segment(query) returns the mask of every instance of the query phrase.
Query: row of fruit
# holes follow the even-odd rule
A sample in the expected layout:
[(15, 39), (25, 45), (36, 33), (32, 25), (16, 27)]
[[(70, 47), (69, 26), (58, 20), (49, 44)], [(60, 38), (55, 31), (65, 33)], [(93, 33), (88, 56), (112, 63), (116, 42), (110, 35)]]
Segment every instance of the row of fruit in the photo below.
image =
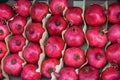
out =
[[(105, 9), (105, 7), (98, 4), (92, 4), (88, 6), (85, 10), (81, 8), (83, 7), (71, 6), (68, 4), (69, 0), (50, 0), (49, 4), (35, 0), (31, 1), (27, 0), (18, 0), (11, 6), (5, 3), (0, 3), (0, 56), (1, 64), (0, 79), (6, 78), (9, 79), (9, 76), (21, 76), (21, 80), (38, 80), (44, 78), (55, 80), (55, 79), (62, 80), (101, 80), (120, 80), (120, 43), (119, 45), (120, 39), (120, 3), (113, 3), (108, 6), (108, 9)], [(106, 28), (101, 26), (107, 23), (108, 21), (110, 27)], [(84, 46), (84, 50), (83, 47), (81, 47)]]

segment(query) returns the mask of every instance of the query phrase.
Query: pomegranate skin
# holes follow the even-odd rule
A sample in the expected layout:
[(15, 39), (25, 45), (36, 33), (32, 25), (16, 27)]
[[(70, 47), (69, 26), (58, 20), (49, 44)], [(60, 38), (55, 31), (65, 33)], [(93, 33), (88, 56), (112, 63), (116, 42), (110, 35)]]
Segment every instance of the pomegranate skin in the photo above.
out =
[(58, 79), (59, 80), (78, 80), (78, 76), (76, 72), (75, 73), (75, 69), (70, 67), (65, 67), (67, 68), (62, 68), (60, 71), (59, 75), (60, 75)]
[(14, 34), (18, 35), (23, 33), (24, 29), (25, 26), (27, 22), (26, 18), (25, 18), (21, 16), (18, 16), (14, 17), (14, 18), (9, 24), (11, 30), (13, 34)]
[(91, 66), (85, 66), (79, 71), (78, 76), (79, 74), (79, 80), (99, 80), (99, 73), (98, 69), (95, 68)]
[(16, 35), (12, 36), (8, 42), (8, 46), (11, 52), (16, 53), (14, 52), (18, 52), (22, 50), (26, 43), (26, 39), (21, 35)]
[(92, 28), (87, 30), (86, 35), (86, 37), (88, 41), (90, 46), (95, 47), (104, 47), (108, 40), (107, 38), (107, 34), (103, 32), (103, 29), (99, 27), (92, 27)]
[(30, 8), (32, 4), (31, 3), (29, 0), (17, 0), (14, 6), (15, 8), (16, 13), (24, 17), (25, 17), (29, 16)]
[(36, 72), (36, 69), (39, 67), (34, 64), (28, 64), (26, 65), (25, 66), (22, 71), (21, 74), (22, 80), (40, 80), (41, 76), (39, 72)]
[(115, 68), (111, 67), (110, 67), (108, 68), (107, 68), (103, 71), (101, 76), (101, 80), (120, 80), (120, 71)]
[(78, 26), (73, 26), (69, 28), (68, 28), (64, 35), (64, 38), (68, 46), (73, 47), (77, 47), (83, 45), (84, 41), (85, 41), (84, 32), (81, 30), (83, 29)]
[(67, 27), (67, 23), (65, 19), (63, 17), (55, 15), (56, 16), (53, 16), (48, 20), (47, 25), (48, 26), (46, 26), (48, 31), (50, 35), (55, 36), (55, 35), (58, 36), (56, 35), (60, 36), (61, 36), (61, 35), (64, 29), (65, 30)]
[(7, 47), (5, 43), (5, 42), (0, 41), (0, 60), (2, 60), (2, 59), (7, 52)]
[(108, 35), (107, 35), (109, 40), (113, 43), (116, 42), (118, 42), (119, 44), (120, 40), (120, 24), (115, 24), (111, 26), (108, 31)]
[(48, 60), (43, 61), (42, 65), (41, 70), (42, 75), (46, 77), (47, 78), (51, 78), (51, 73), (56, 71), (56, 66), (60, 64), (59, 60), (52, 58), (50, 59), (46, 59)]
[(0, 40), (3, 41), (4, 41), (6, 37), (10, 34), (10, 32), (7, 25), (0, 24)]
[(2, 80), (4, 78), (3, 75), (1, 67), (1, 63), (0, 66), (0, 79)]
[(15, 54), (8, 55), (5, 59), (4, 62), (3, 67), (6, 73), (13, 76), (19, 76), (22, 70), (22, 65), (24, 61), (23, 61), (17, 53), (13, 53)]
[(53, 37), (49, 37), (46, 42), (46, 45), (44, 47), (45, 53), (48, 57), (53, 58), (60, 58), (62, 56), (62, 52), (64, 48), (65, 44), (64, 40), (60, 37), (58, 36), (51, 36)]
[(120, 3), (113, 3), (109, 5), (108, 8), (108, 21), (113, 24), (119, 24), (120, 22)]
[(68, 8), (69, 4), (68, 6), (68, 0), (51, 0), (50, 5), (50, 9), (53, 15), (63, 15), (63, 10), (64, 12), (65, 8)]
[(106, 12), (105, 8), (104, 8), (101, 6), (97, 4), (93, 4), (91, 5), (86, 9), (85, 14), (85, 20), (88, 25), (93, 27), (97, 27), (103, 25), (106, 21), (106, 17), (107, 19), (105, 12)]
[(83, 12), (81, 8), (79, 7), (71, 7), (70, 9), (69, 7), (65, 15), (66, 19), (72, 24), (70, 25), (81, 25), (83, 23), (82, 12)]
[(115, 43), (111, 44), (111, 45), (107, 47), (106, 51), (106, 55), (108, 60), (110, 63), (114, 63), (120, 66), (120, 57), (119, 59), (120, 55), (120, 44), (118, 43)]
[(37, 22), (41, 22), (44, 17), (48, 14), (49, 10), (49, 8), (47, 4), (43, 2), (39, 2), (35, 4), (34, 4), (32, 8), (31, 7), (31, 11), (30, 14), (33, 20)]
[(34, 42), (39, 42), (39, 41), (42, 37), (43, 34), (45, 30), (42, 25), (41, 23), (32, 23), (28, 25), (25, 31), (26, 36), (29, 41)]
[(72, 67), (76, 68), (82, 66), (80, 65), (84, 64), (85, 60), (85, 55), (83, 54), (85, 54), (83, 50), (81, 48), (71, 47), (72, 48), (67, 48), (64, 54), (64, 61), (66, 65)]
[(41, 49), (39, 44), (33, 43), (29, 43), (27, 47), (25, 48), (23, 52), (23, 56), (28, 63), (37, 63), (39, 59), (40, 54), (42, 53), (42, 49)]
[(100, 48), (93, 48), (89, 50), (88, 49), (87, 55), (88, 63), (92, 66), (96, 68), (103, 68), (105, 65), (107, 61), (106, 58), (105, 52)]
[(14, 16), (14, 12), (11, 6), (8, 5), (4, 3), (1, 3), (0, 6), (0, 21), (6, 19), (4, 20), (8, 20)]

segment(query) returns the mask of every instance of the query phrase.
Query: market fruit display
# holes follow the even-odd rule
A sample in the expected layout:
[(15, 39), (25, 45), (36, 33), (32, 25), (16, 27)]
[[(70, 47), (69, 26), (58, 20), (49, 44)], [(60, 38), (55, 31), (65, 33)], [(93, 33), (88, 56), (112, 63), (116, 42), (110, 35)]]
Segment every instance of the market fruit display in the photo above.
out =
[(5, 42), (1, 41), (0, 42), (0, 60), (2, 60), (2, 59), (6, 53), (7, 51), (7, 47)]
[(77, 73), (76, 73), (74, 68), (68, 67), (64, 68), (62, 68), (59, 74), (58, 72), (56, 75), (58, 79), (59, 80), (67, 80), (65, 79), (72, 80), (78, 80), (78, 78)]
[(42, 53), (42, 49), (39, 47), (41, 46), (35, 43), (31, 43), (33, 42), (29, 43), (27, 47), (24, 49), (23, 54), (24, 59), (29, 63), (37, 63), (39, 59), (39, 55)]
[(10, 32), (7, 25), (0, 24), (0, 41), (4, 41), (6, 37), (10, 34)]
[(88, 25), (91, 26), (95, 27), (103, 25), (106, 21), (107, 17), (106, 19), (106, 12), (105, 14), (106, 11), (104, 7), (97, 4), (93, 4), (91, 5), (86, 9), (85, 16), (85, 20)]
[(56, 16), (51, 16), (51, 17), (47, 22), (47, 26), (46, 26), (48, 31), (50, 35), (56, 35), (61, 36), (63, 31), (67, 28), (67, 23), (65, 19), (61, 16), (60, 16), (54, 15)]
[(42, 21), (43, 18), (48, 14), (49, 10), (49, 8), (47, 4), (42, 2), (40, 2), (36, 3), (36, 4), (32, 6), (30, 13), (30, 15), (35, 22), (39, 22)]
[(43, 32), (45, 31), (41, 23), (32, 23), (28, 25), (25, 31), (26, 36), (29, 41), (35, 42), (39, 42), (39, 41), (42, 37)]
[(43, 62), (41, 68), (42, 75), (48, 78), (51, 78), (51, 73), (56, 71), (56, 66), (60, 64), (59, 60), (52, 58), (50, 59), (48, 59)]
[[(105, 65), (107, 60), (106, 61), (106, 56), (104, 51), (100, 48), (90, 48), (92, 49), (88, 50), (87, 55), (88, 63), (92, 66), (96, 68), (101, 68)], [(96, 64), (95, 65), (95, 63), (96, 63)]]
[(114, 1), (108, 0), (104, 1), (104, 0), (100, 1), (78, 0), (42, 0), (44, 1), (38, 0), (16, 0), (12, 1), (8, 0), (7, 2), (0, 3), (0, 80), (120, 80), (120, 22), (120, 3)]
[(21, 73), (22, 80), (38, 80), (42, 77), (41, 76), (39, 72), (36, 72), (37, 66), (38, 65), (32, 64), (27, 64), (23, 69)]
[(29, 16), (30, 9), (32, 4), (29, 0), (17, 0), (15, 4), (14, 3), (14, 8), (17, 14), (21, 15), (21, 16), (25, 17)]
[(83, 19), (82, 16), (83, 10), (79, 7), (70, 7), (72, 8), (68, 8), (67, 12), (66, 10), (66, 15), (65, 16), (68, 22), (70, 22), (71, 25), (79, 25), (83, 23)]
[(0, 15), (1, 13), (0, 18), (0, 22), (3, 21), (4, 23), (4, 20), (8, 20), (14, 16), (14, 12), (11, 6), (4, 3), (1, 3), (0, 6), (1, 6), (0, 11)]
[(21, 35), (15, 35), (11, 37), (8, 42), (8, 46), (11, 52), (13, 52), (13, 53), (21, 51), (23, 48), (23, 47), (26, 43), (25, 44), (26, 39)]
[(103, 72), (101, 76), (101, 80), (119, 80), (120, 78), (120, 72), (117, 68), (111, 67), (110, 67), (105, 70)]
[(85, 60), (85, 54), (83, 50), (79, 48), (73, 47), (69, 48), (67, 48), (64, 54), (64, 61), (66, 65), (72, 67), (76, 68), (79, 67), (84, 64)]
[(45, 53), (48, 57), (53, 58), (60, 58), (62, 55), (62, 50), (64, 49), (65, 43), (63, 39), (61, 37), (57, 36), (51, 36), (53, 37), (49, 37), (46, 41), (45, 48), (44, 46), (45, 52)]
[(120, 44), (118, 43), (115, 43), (111, 44), (111, 45), (107, 47), (106, 51), (106, 55), (109, 62), (112, 63), (117, 63), (115, 64), (120, 65), (119, 61), (120, 61), (119, 57), (120, 55), (119, 50), (120, 50), (119, 46), (120, 48)]
[(50, 4), (50, 9), (52, 14), (55, 15), (63, 15), (63, 11), (66, 10), (64, 9), (69, 7), (68, 0), (51, 0), (49, 6)]
[(119, 24), (120, 22), (120, 18), (119, 20), (120, 14), (119, 15), (120, 11), (120, 3), (111, 3), (113, 4), (109, 5), (108, 10), (108, 21), (113, 24)]
[(79, 74), (79, 80), (99, 80), (99, 70), (91, 66), (85, 66), (79, 71), (78, 76)]
[(119, 36), (120, 32), (120, 24), (115, 24), (111, 26), (108, 31), (108, 35), (107, 35), (109, 40), (113, 43), (116, 42), (120, 43), (118, 42), (120, 42), (120, 34)]
[(95, 47), (104, 47), (106, 44), (108, 40), (107, 39), (107, 35), (102, 28), (96, 27), (92, 27), (92, 28), (87, 30), (86, 35), (86, 37), (90, 46)]
[(76, 47), (81, 46), (84, 44), (85, 40), (84, 32), (83, 31), (81, 27), (77, 26), (72, 26), (70, 27), (69, 27), (66, 31), (64, 35), (64, 38), (68, 46), (72, 47)]
[(27, 22), (26, 18), (25, 18), (21, 16), (15, 16), (13, 20), (11, 22), (10, 20), (9, 26), (12, 33), (18, 35), (23, 33), (24, 29), (25, 26)]
[(10, 75), (15, 76), (19, 76), (21, 74), (23, 61), (17, 53), (11, 53), (13, 54), (9, 55), (5, 58), (4, 65), (3, 64), (5, 72)]

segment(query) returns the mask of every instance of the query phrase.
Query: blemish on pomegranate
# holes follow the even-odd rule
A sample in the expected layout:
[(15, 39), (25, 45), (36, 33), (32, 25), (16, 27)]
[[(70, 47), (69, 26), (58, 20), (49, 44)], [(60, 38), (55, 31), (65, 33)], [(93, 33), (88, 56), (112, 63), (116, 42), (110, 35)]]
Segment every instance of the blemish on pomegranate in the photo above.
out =
[(18, 24), (16, 27), (19, 31), (22, 27), (21, 26), (21, 25)]
[(80, 56), (76, 53), (74, 56), (75, 59), (78, 60), (80, 59)]
[(3, 35), (4, 34), (3, 30), (0, 29), (0, 35)]
[(0, 52), (1, 54), (3, 50), (1, 49), (3, 48), (0, 48)]
[(11, 62), (12, 64), (16, 64), (16, 59), (12, 59)]
[(96, 59), (100, 60), (103, 56), (102, 54), (98, 53), (96, 55)]
[(62, 6), (58, 6), (57, 9), (60, 13), (62, 10)]
[(52, 73), (54, 71), (53, 68), (48, 68), (48, 73)]
[(30, 28), (29, 30), (28, 28), (28, 32), (31, 34), (35, 33), (34, 32), (34, 30)]
[(17, 46), (21, 45), (21, 41), (20, 40), (16, 40), (16, 45), (19, 45)]
[(61, 22), (60, 20), (56, 20), (55, 22), (56, 26), (58, 26), (62, 23)]

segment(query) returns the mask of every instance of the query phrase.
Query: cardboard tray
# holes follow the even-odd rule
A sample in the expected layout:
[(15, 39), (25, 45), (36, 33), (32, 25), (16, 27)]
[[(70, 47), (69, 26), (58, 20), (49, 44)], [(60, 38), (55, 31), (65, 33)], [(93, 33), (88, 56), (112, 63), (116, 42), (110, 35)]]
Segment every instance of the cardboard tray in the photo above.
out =
[[(112, 2), (117, 2), (117, 0), (68, 0), (71, 7), (72, 6), (77, 6), (82, 8), (83, 10), (83, 17), (84, 15), (85, 10), (90, 4), (94, 4), (95, 3), (103, 6), (107, 9), (109, 4), (114, 3)], [(42, 46), (44, 46), (44, 42), (49, 36), (47, 32), (47, 29), (46, 32), (45, 32), (43, 37), (41, 38), (43, 38), (41, 42), (40, 40), (40, 44), (43, 44), (41, 45), (43, 50), (44, 47)], [(21, 78), (19, 75), (18, 77), (12, 76), (8, 76), (10, 75), (6, 76), (9, 78), (4, 78), (4, 80), (9, 80), (7, 79), (12, 80), (21, 80)], [(89, 45), (87, 41), (87, 39), (83, 46), (80, 47), (85, 50), (85, 52), (89, 49)], [(40, 67), (42, 62), (45, 58), (44, 51), (43, 51), (43, 55), (41, 56), (40, 54), (40, 60), (38, 62), (38, 66)], [(89, 27), (85, 22), (85, 20), (82, 26), (81, 24), (81, 26), (83, 30), (85, 34), (86, 32), (86, 31)], [(46, 2), (48, 5), (49, 1), (50, 0), (31, 0), (31, 1), (33, 4), (39, 2)], [(46, 18), (44, 18), (43, 23), (45, 29), (45, 24), (47, 20), (51, 15), (52, 14), (48, 14)], [(64, 66), (64, 62), (62, 61), (62, 57), (60, 60), (61, 60), (61, 63), (57, 69), (58, 69), (58, 71)], [(7, 4), (12, 5), (15, 3), (15, 0), (8, 0)], [(56, 78), (54, 78), (54, 74), (52, 79), (48, 79), (42, 76), (41, 80), (56, 80)], [(109, 25), (107, 21), (102, 27), (108, 29)], [(33, 21), (30, 19), (32, 18), (28, 18), (28, 22), (26, 26)], [(12, 34), (11, 34), (7, 37), (6, 42), (7, 44), (7, 41)], [(21, 59), (22, 57), (22, 50), (20, 53)], [(77, 71), (76, 72), (81, 68), (82, 67), (84, 66), (82, 66), (79, 68), (75, 70)], [(105, 48), (109, 45), (109, 41), (108, 43), (105, 47)], [(105, 68), (109, 66), (109, 64), (107, 64)], [(26, 44), (28, 44), (28, 41), (26, 41)], [(25, 36), (25, 35), (23, 32), (23, 36)], [(24, 49), (27, 45), (23, 48), (24, 51)], [(83, 65), (87, 64), (87, 60), (86, 63)], [(64, 55), (64, 51), (63, 49), (63, 53)], [(40, 71), (39, 67), (38, 70)], [(9, 50), (8, 53), (9, 55)], [(64, 32), (63, 33), (64, 35)], [(7, 57), (7, 54), (6, 55)], [(25, 63), (26, 65), (26, 62)]]

